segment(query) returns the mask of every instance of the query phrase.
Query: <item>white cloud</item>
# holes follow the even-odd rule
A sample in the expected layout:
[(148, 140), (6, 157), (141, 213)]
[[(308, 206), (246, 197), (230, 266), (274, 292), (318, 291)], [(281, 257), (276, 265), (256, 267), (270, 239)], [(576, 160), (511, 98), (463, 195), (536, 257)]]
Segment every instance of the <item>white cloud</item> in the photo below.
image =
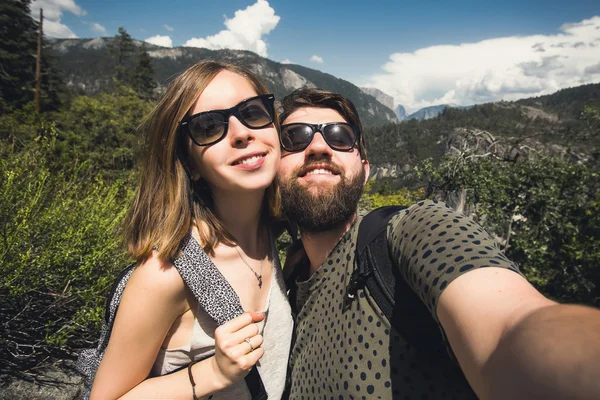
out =
[(267, 58), (267, 43), (261, 38), (270, 32), (275, 28), (281, 18), (275, 14), (275, 11), (266, 0), (258, 0), (255, 4), (249, 6), (245, 9), (236, 11), (234, 17), (230, 19), (226, 17), (224, 23), (227, 29), (223, 30), (216, 34), (205, 38), (193, 38), (188, 40), (184, 45), (190, 47), (201, 47), (211, 49), (226, 49), (249, 50)]
[(167, 24), (164, 24), (163, 27), (170, 32), (173, 32), (174, 30), (175, 29)]
[(285, 58), (282, 62), (281, 60), (281, 64), (292, 64), (294, 63), (290, 60), (286, 58), (286, 60)]
[(375, 87), (393, 96), (396, 104), (401, 104), (411, 111), (431, 105), (449, 103), (467, 105), (499, 100), (510, 100), (552, 93), (560, 89), (600, 81), (599, 55), (600, 51), (600, 15), (577, 23), (565, 24), (560, 27), (561, 32), (555, 35), (542, 35), (505, 37), (457, 45), (440, 45), (423, 48), (411, 53), (395, 53), (390, 56), (390, 61), (382, 67), (383, 71), (370, 77), (359, 85)]
[(317, 55), (313, 55), (310, 59), (311, 62), (322, 64), (324, 62), (323, 58)]
[(43, 8), (44, 20), (43, 27), (45, 35), (49, 37), (62, 38), (76, 38), (77, 36), (72, 32), (70, 28), (61, 22), (63, 11), (66, 11), (74, 14), (78, 16), (82, 16), (86, 15), (86, 11), (77, 5), (74, 0), (34, 0), (31, 4), (31, 14), (35, 20), (39, 20), (39, 10)]
[(168, 36), (163, 36), (158, 35), (145, 39), (145, 42), (156, 45), (170, 48), (173, 47), (173, 43), (171, 38)]
[(92, 23), (92, 28), (91, 26), (92, 31), (93, 31), (100, 34), (105, 35), (107, 34), (107, 31), (105, 27), (98, 23)]

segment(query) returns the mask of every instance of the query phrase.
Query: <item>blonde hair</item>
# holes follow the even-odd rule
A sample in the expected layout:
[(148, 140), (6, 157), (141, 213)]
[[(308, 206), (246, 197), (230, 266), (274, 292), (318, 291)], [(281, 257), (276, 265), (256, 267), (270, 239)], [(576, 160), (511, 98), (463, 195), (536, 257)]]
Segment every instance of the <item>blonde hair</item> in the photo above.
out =
[[(137, 192), (125, 220), (124, 237), (130, 256), (139, 262), (150, 256), (153, 249), (157, 249), (159, 258), (171, 260), (177, 256), (180, 244), (193, 226), (203, 222), (206, 229), (198, 229), (202, 246), (210, 255), (218, 243), (234, 245), (236, 241), (227, 231), (213, 213), (214, 205), (210, 188), (203, 181), (195, 182), (192, 178), (187, 146), (187, 138), (179, 134), (179, 123), (190, 111), (203, 91), (218, 73), (225, 70), (235, 73), (246, 78), (260, 96), (270, 92), (256, 75), (247, 69), (238, 65), (221, 61), (207, 60), (198, 63), (186, 70), (171, 83), (159, 102), (141, 124), (139, 131), (146, 135), (146, 148), (145, 157), (141, 170)], [(279, 216), (279, 193), (275, 180), (266, 190), (263, 208), (263, 220)], [(276, 115), (274, 124), (277, 130), (279, 125)]]

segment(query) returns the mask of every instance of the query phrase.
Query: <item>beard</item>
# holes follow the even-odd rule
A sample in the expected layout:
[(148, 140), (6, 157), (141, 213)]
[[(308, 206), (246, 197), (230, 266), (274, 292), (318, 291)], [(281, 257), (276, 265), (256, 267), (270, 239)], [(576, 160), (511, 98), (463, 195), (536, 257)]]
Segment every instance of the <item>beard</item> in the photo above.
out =
[[(364, 187), (365, 175), (364, 168), (360, 168), (360, 172), (354, 176), (348, 178), (338, 166), (330, 163), (332, 171), (339, 172), (340, 182), (334, 185), (327, 184), (322, 187), (316, 185), (312, 188), (313, 194), (310, 187), (301, 186), (297, 180), (301, 170), (311, 165), (308, 163), (294, 171), (288, 181), (284, 181), (279, 175), (277, 178), (281, 193), (281, 205), (283, 213), (289, 220), (297, 224), (301, 232), (308, 233), (318, 233), (327, 231), (340, 226), (350, 221), (357, 211), (358, 203)], [(324, 164), (319, 161), (319, 165)]]

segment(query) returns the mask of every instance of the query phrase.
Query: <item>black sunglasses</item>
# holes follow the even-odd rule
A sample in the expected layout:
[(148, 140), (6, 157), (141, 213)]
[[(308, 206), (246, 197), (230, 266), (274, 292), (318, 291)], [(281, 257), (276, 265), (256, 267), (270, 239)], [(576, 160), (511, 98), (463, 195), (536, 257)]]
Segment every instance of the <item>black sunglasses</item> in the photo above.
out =
[(181, 130), (186, 132), (197, 146), (206, 146), (216, 143), (221, 140), (226, 136), (228, 129), (228, 122), (231, 115), (235, 116), (245, 127), (252, 129), (262, 129), (272, 124), (274, 120), (274, 95), (270, 94), (266, 94), (246, 99), (235, 106), (224, 110), (214, 110), (203, 112), (189, 116), (182, 119), (179, 124)]
[(339, 122), (333, 122), (331, 123), (318, 124), (298, 123), (285, 124), (281, 127), (280, 142), (283, 149), (289, 152), (297, 152), (305, 150), (313, 139), (316, 132), (321, 132), (326, 143), (333, 149), (339, 151), (349, 151), (353, 149), (359, 137), (359, 131), (358, 127), (347, 123)]

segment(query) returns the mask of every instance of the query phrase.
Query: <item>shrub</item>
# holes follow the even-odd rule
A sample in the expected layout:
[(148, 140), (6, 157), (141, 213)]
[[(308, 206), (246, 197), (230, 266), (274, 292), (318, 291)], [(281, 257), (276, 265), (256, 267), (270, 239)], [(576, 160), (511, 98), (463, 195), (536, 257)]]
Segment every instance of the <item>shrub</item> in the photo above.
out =
[(600, 175), (593, 165), (579, 164), (557, 158), (538, 157), (517, 161), (510, 161), (485, 157), (475, 157), (466, 153), (460, 156), (447, 157), (435, 168), (431, 162), (425, 162), (420, 172), (429, 182), (430, 187), (434, 192), (448, 193), (466, 189), (468, 200), (475, 217), (490, 231), (498, 235), (498, 239), (508, 257), (519, 264), (522, 271), (531, 283), (546, 295), (557, 300), (600, 306), (600, 191)]
[(50, 355), (68, 356), (70, 349), (89, 345), (89, 339), (95, 339), (102, 320), (105, 298), (116, 273), (126, 265), (128, 260), (120, 245), (117, 230), (132, 194), (129, 183), (120, 179), (110, 184), (105, 183), (89, 162), (67, 166), (60, 170), (53, 169), (51, 158), (56, 142), (56, 134), (51, 124), (46, 132), (20, 152), (6, 142), (0, 142), (0, 187), (0, 224), (2, 239), (0, 254), (0, 320), (4, 329), (0, 341), (0, 375), (20, 373), (37, 365)]

